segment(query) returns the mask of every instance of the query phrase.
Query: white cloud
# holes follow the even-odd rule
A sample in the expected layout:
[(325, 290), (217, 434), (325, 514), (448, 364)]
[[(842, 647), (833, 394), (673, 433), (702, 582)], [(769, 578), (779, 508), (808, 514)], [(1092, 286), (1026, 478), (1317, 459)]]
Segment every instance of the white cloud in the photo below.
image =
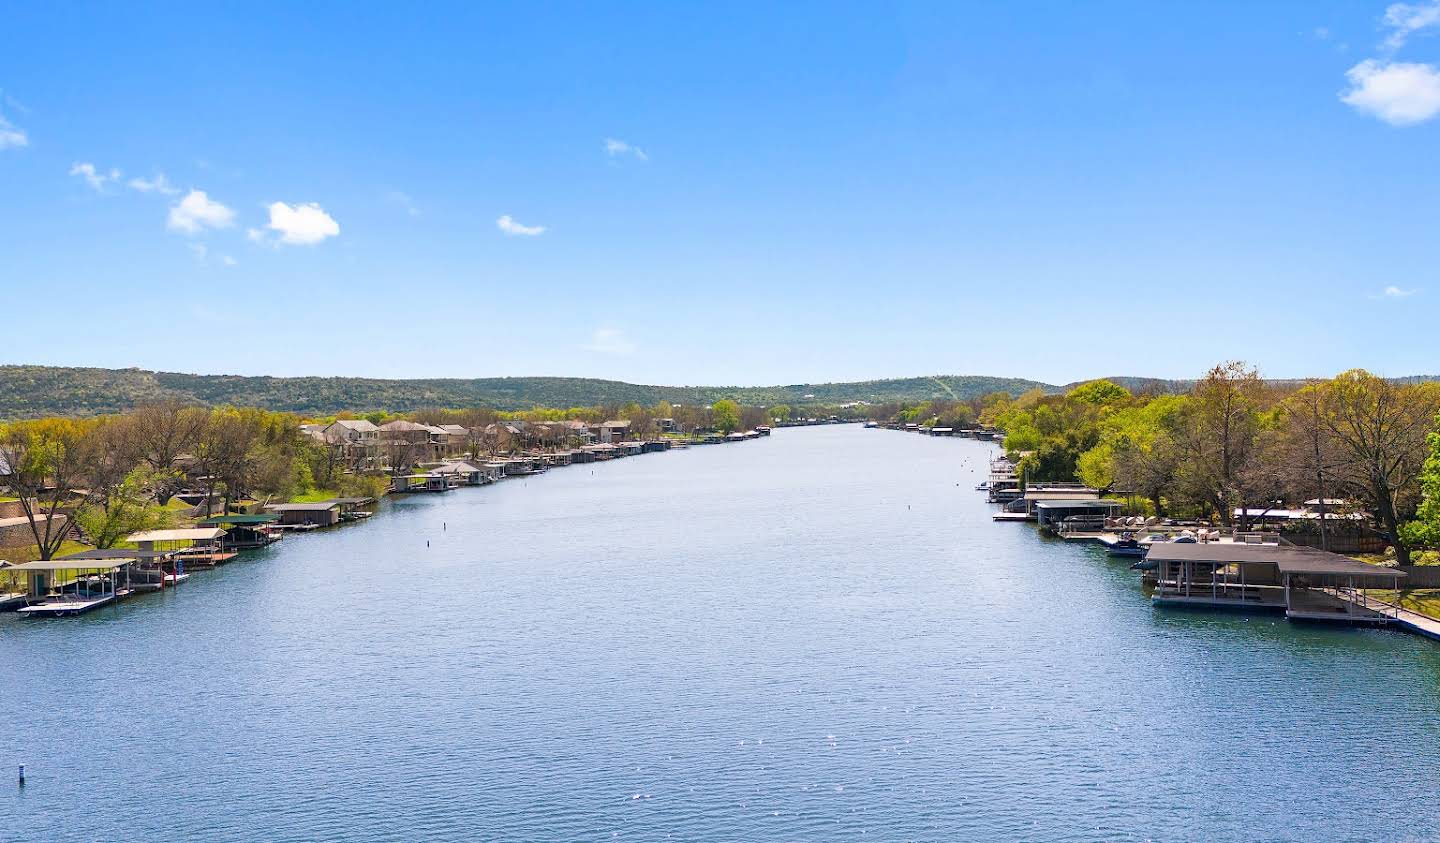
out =
[(603, 143), (606, 153), (612, 158), (621, 156), (632, 155), (640, 161), (648, 161), (648, 155), (640, 148), (622, 140), (611, 138), (606, 138)]
[(0, 114), (0, 150), (24, 147), (28, 145), (28, 137), (25, 131), (15, 126), (6, 119), (3, 114)]
[(410, 196), (403, 192), (399, 191), (392, 191), (387, 194), (388, 201), (398, 205), (404, 209), (409, 216), (414, 217), (420, 216), (421, 212)]
[(599, 328), (594, 331), (590, 342), (582, 348), (592, 352), (605, 354), (626, 355), (634, 353), (637, 347), (634, 342), (628, 339), (622, 330), (613, 328)]
[(188, 247), (196, 257), (198, 262), (204, 264), (208, 256), (208, 249), (203, 243), (191, 243)]
[(1331, 33), (1328, 27), (1322, 26), (1314, 28), (1312, 31), (1313, 37), (1319, 40), (1325, 41), (1330, 39)]
[(1440, 114), (1440, 70), (1429, 64), (1388, 62), (1366, 59), (1346, 72), (1351, 88), (1340, 93), (1340, 99), (1360, 112), (1372, 115), (1394, 126), (1406, 126), (1421, 123)]
[(1411, 35), (1426, 29), (1440, 26), (1440, 0), (1424, 3), (1395, 3), (1386, 8), (1382, 21), (1383, 25), (1391, 31), (1384, 43), (1385, 47), (1391, 50), (1397, 50), (1403, 46)]
[(96, 192), (103, 192), (107, 184), (118, 180), (122, 174), (118, 169), (111, 169), (108, 173), (98, 170), (93, 163), (85, 162), (76, 162), (69, 171), (69, 175), (82, 177)]
[(259, 243), (263, 243), (265, 240), (265, 232), (256, 228), (247, 228), (246, 233), (247, 238), (252, 242)]
[(510, 215), (503, 215), (497, 219), (496, 225), (505, 234), (511, 236), (538, 236), (547, 230), (545, 226), (527, 226), (515, 221)]
[[(290, 204), (276, 201), (268, 206), (269, 216), (268, 229), (277, 233), (276, 243), (292, 245), (314, 245), (340, 233), (340, 225), (317, 203)], [(264, 242), (264, 233), (250, 228), (246, 234), (252, 241)]]
[(210, 199), (204, 191), (192, 189), (186, 196), (170, 208), (167, 225), (172, 230), (190, 234), (199, 234), (206, 228), (215, 229), (228, 227), (233, 224), (235, 215), (234, 211), (222, 204)]
[(132, 178), (128, 182), (128, 186), (134, 190), (145, 193), (153, 192), (168, 195), (175, 195), (179, 193), (179, 189), (173, 186), (163, 173), (158, 173), (155, 177), (149, 180), (139, 177)]
[(1386, 298), (1405, 298), (1413, 295), (1419, 291), (1415, 289), (1405, 289), (1391, 285), (1384, 288), (1382, 296)]
[(236, 259), (229, 255), (224, 255), (220, 257), (223, 264), (228, 267), (232, 267), (238, 265)]

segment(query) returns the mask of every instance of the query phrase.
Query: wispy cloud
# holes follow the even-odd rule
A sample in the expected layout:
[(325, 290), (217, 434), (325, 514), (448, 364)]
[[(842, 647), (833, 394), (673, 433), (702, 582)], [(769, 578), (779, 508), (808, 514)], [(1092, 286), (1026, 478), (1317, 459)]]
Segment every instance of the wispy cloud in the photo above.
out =
[(177, 195), (180, 191), (170, 183), (164, 173), (157, 173), (154, 178), (148, 180), (141, 177), (135, 177), (130, 179), (127, 184), (131, 189), (144, 193), (159, 193), (165, 195)]
[(639, 161), (648, 161), (648, 156), (644, 150), (625, 141), (613, 138), (606, 138), (603, 143), (604, 148), (608, 156), (612, 158), (628, 156), (632, 156)]
[(1352, 67), (1346, 74), (1350, 87), (1340, 93), (1340, 99), (1358, 111), (1375, 117), (1394, 126), (1409, 126), (1424, 122), (1440, 114), (1440, 70), (1429, 64), (1392, 62), (1368, 59)]
[(26, 132), (13, 124), (0, 113), (0, 150), (27, 147), (29, 142), (28, 136)]
[(1440, 27), (1440, 0), (1422, 3), (1395, 3), (1386, 8), (1381, 24), (1390, 31), (1382, 46), (1393, 51), (1404, 46), (1410, 36), (1427, 29)]
[(1385, 287), (1380, 294), (1372, 297), (1379, 299), (1400, 299), (1407, 298), (1414, 295), (1420, 291), (1416, 289), (1407, 289), (1393, 285)]
[(590, 342), (582, 348), (587, 351), (604, 354), (623, 355), (633, 354), (637, 348), (636, 344), (629, 339), (622, 330), (614, 328), (599, 328), (593, 332)]
[(120, 179), (122, 175), (118, 169), (111, 168), (108, 172), (98, 170), (94, 164), (89, 162), (77, 162), (69, 169), (69, 175), (81, 177), (95, 192), (104, 192), (107, 185)]
[(529, 226), (521, 224), (508, 215), (503, 215), (497, 219), (496, 224), (498, 229), (508, 236), (538, 236), (548, 229), (544, 226)]
[(210, 199), (204, 191), (192, 189), (186, 196), (170, 208), (167, 224), (170, 229), (192, 235), (200, 233), (207, 229), (225, 228), (233, 224), (235, 215), (234, 211), (221, 203)]
[[(266, 228), (276, 235), (273, 241), (275, 245), (315, 245), (340, 234), (339, 223), (317, 203), (299, 203), (292, 205), (277, 201), (268, 205), (269, 221)], [(263, 231), (254, 228), (247, 230), (247, 237), (254, 242), (270, 242)]]
[(399, 206), (411, 217), (417, 217), (421, 215), (421, 211), (409, 195), (400, 191), (391, 191), (386, 194), (386, 200)]

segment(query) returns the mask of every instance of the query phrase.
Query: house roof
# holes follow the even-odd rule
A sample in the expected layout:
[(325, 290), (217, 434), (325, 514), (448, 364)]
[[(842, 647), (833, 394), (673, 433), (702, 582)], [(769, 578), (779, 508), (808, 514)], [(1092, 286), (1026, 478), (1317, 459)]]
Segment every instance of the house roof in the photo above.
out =
[(467, 461), (462, 460), (445, 463), (434, 469), (434, 473), (445, 474), (468, 474), (480, 472), (483, 470)]
[(438, 427), (451, 435), (468, 436), (470, 431), (464, 426), (456, 424), (443, 424)]
[(369, 432), (378, 430), (379, 428), (367, 419), (341, 419), (332, 423), (330, 427), (339, 427), (359, 432)]
[(432, 430), (429, 426), (420, 424), (403, 419), (389, 422), (379, 427), (378, 430), (385, 431), (409, 431)]
[(630, 420), (612, 420), (604, 422), (601, 426), (604, 427), (627, 427), (631, 425)]

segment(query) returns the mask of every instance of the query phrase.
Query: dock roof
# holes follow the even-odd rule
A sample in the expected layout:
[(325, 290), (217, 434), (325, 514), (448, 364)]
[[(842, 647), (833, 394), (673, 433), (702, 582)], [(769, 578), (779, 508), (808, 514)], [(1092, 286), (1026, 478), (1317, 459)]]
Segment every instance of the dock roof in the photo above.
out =
[(205, 527), (201, 528), (165, 529), (137, 532), (126, 537), (126, 542), (148, 542), (213, 540), (223, 535), (225, 531), (218, 527)]
[(1268, 563), (1275, 564), (1281, 573), (1302, 574), (1362, 576), (1396, 578), (1405, 576), (1404, 572), (1369, 564), (1344, 556), (1316, 549), (1287, 546), (1219, 542), (1199, 543), (1167, 543), (1151, 544), (1146, 559), (1158, 561), (1196, 561), (1223, 564), (1237, 563), (1246, 564)]
[(173, 555), (175, 551), (154, 551), (111, 548), (109, 549), (91, 549), (70, 554), (58, 558), (59, 561), (84, 560), (109, 560), (132, 561), (138, 559), (150, 559)]
[(1125, 506), (1122, 501), (1110, 499), (1091, 498), (1087, 499), (1039, 500), (1034, 503), (1037, 509), (1053, 510), (1101, 508), (1119, 508)]
[(278, 520), (280, 516), (273, 514), (230, 514), (208, 518), (199, 522), (200, 526), (219, 526), (223, 525), (246, 526), (251, 526), (268, 524)]
[(113, 571), (138, 560), (133, 556), (118, 559), (63, 559), (39, 560), (15, 565), (6, 570), (15, 571), (45, 571), (88, 570), (92, 569)]
[(267, 504), (266, 509), (275, 512), (293, 512), (326, 511), (337, 508), (341, 503), (334, 499), (321, 502)]

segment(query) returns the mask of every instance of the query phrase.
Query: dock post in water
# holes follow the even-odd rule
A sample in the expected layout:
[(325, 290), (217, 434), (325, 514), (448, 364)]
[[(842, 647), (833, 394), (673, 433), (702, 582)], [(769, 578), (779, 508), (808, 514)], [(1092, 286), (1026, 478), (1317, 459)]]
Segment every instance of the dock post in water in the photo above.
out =
[(18, 784), (22, 787), (24, 786), (26, 781), (25, 776), (25, 765), (20, 763), (19, 767), (18, 778)]

